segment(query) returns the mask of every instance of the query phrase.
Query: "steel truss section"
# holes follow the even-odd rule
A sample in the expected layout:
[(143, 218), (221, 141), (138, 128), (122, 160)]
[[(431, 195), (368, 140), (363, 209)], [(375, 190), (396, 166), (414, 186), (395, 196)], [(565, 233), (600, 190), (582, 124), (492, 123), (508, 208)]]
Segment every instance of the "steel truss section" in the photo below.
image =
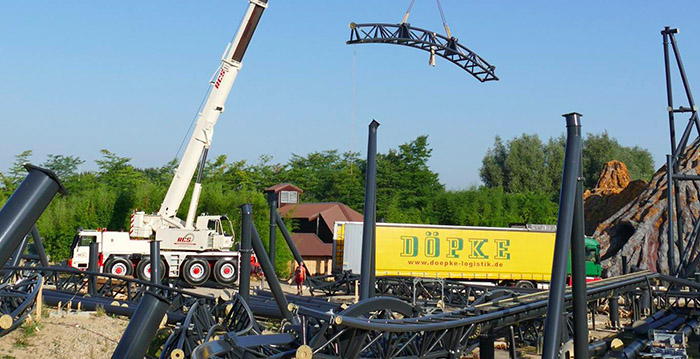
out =
[[(87, 304), (102, 305), (109, 313), (113, 306), (106, 306), (102, 304), (117, 302), (116, 308), (120, 306), (134, 309), (148, 288), (154, 288), (158, 293), (171, 302), (171, 310), (168, 321), (172, 322), (180, 317), (185, 310), (190, 307), (197, 301), (204, 301), (213, 307), (215, 303), (214, 297), (190, 292), (177, 288), (155, 284), (151, 282), (104, 273), (85, 271), (67, 267), (37, 267), (33, 266), (27, 267), (5, 267), (5, 269), (18, 273), (37, 272), (43, 275), (45, 284), (53, 287), (53, 289), (45, 290), (45, 294), (53, 298), (70, 298), (76, 304), (83, 299)], [(97, 283), (94, 293), (90, 293), (89, 283), (91, 278), (95, 278)], [(133, 310), (125, 311), (121, 309), (114, 314), (127, 315)]]
[[(422, 316), (415, 315), (415, 308), (397, 299), (375, 298), (372, 304), (361, 302), (337, 314), (322, 313), (299, 307), (299, 314), (306, 316), (309, 323), (317, 318), (319, 331), (308, 341), (316, 358), (348, 358), (363, 357), (386, 358), (415, 358), (424, 357), (443, 358), (454, 357), (461, 353), (467, 353), (478, 344), (479, 338), (483, 336), (502, 336), (503, 331), (513, 325), (541, 319), (547, 312), (547, 292), (541, 292), (512, 298), (500, 299), (452, 312)], [(592, 283), (588, 288), (588, 301), (606, 298), (614, 292), (622, 293), (646, 286), (648, 277), (656, 275), (647, 272), (641, 272)], [(565, 296), (565, 308), (572, 308), (572, 295), (569, 288)], [(529, 335), (523, 332), (522, 336), (536, 337), (538, 332)]]
[(350, 40), (345, 43), (350, 44), (377, 43), (402, 45), (420, 49), (441, 57), (459, 66), (481, 82), (499, 80), (494, 72), (495, 67), (468, 48), (458, 43), (457, 39), (453, 37), (449, 38), (431, 31), (413, 27), (406, 23), (400, 24), (371, 23), (363, 24), (351, 23)]
[[(683, 214), (683, 205), (680, 181), (696, 181), (700, 180), (698, 173), (681, 173), (680, 167), (690, 160), (688, 146), (693, 126), (700, 135), (700, 120), (681, 57), (675, 37), (679, 30), (668, 27), (661, 31), (663, 38), (664, 58), (666, 82), (671, 150), (671, 154), (667, 156), (667, 210), (669, 251), (668, 249), (669, 274), (684, 278), (693, 275), (700, 261), (700, 241), (698, 237), (700, 233), (700, 219), (691, 217), (692, 231), (688, 234), (684, 229), (684, 221), (689, 220)], [(674, 107), (670, 53), (669, 45), (670, 43), (684, 90), (688, 106)], [(685, 114), (690, 114), (680, 139), (676, 139), (676, 114)], [(676, 262), (675, 253), (676, 248), (680, 256)], [(678, 223), (674, 227), (674, 217)], [(697, 137), (692, 143), (697, 143)]]
[(250, 334), (260, 334), (261, 330), (253, 317), (252, 313), (240, 295), (236, 294), (231, 300), (212, 307), (205, 300), (198, 300), (190, 307), (184, 320), (178, 322), (163, 346), (159, 359), (169, 359), (175, 357), (190, 357), (194, 349), (202, 343), (212, 340), (219, 334), (232, 333), (239, 336)]
[(498, 298), (503, 299), (519, 295), (537, 292), (537, 289), (508, 287), (468, 284), (453, 280), (385, 276), (377, 278), (376, 287), (378, 295), (391, 296), (403, 299), (415, 304), (426, 304), (435, 305), (439, 303), (449, 306), (462, 308), (477, 305)]
[(7, 315), (12, 320), (8, 327), (0, 330), (0, 337), (7, 334), (21, 325), (33, 310), (36, 304), (36, 299), (39, 293), (43, 283), (43, 277), (38, 274), (33, 274), (13, 284), (7, 283), (0, 284), (0, 315), (4, 316)]

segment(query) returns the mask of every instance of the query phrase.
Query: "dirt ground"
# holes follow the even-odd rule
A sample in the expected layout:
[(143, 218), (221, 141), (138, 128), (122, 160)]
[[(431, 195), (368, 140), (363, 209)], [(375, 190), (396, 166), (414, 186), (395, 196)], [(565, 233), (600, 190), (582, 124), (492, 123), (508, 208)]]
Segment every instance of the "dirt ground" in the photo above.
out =
[(41, 358), (69, 359), (80, 358), (92, 359), (105, 358), (110, 358), (120, 338), (128, 323), (127, 318), (112, 317), (108, 315), (84, 312), (59, 314), (55, 309), (45, 308), (49, 315), (45, 315), (37, 322), (27, 323), (0, 339), (0, 359)]

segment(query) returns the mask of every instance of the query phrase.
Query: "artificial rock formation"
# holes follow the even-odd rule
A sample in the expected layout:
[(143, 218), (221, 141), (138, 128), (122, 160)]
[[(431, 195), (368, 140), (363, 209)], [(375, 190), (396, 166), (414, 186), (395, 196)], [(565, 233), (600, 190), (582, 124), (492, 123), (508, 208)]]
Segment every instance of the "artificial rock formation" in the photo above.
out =
[(592, 235), (601, 223), (616, 213), (635, 198), (646, 188), (647, 182), (642, 180), (630, 181), (629, 173), (625, 164), (617, 160), (613, 160), (606, 163), (603, 167), (595, 188), (584, 193), (584, 207), (586, 235)]
[[(593, 236), (601, 243), (601, 253), (604, 276), (622, 275), (624, 267), (629, 272), (646, 269), (666, 274), (670, 273), (668, 256), (669, 250), (667, 218), (667, 191), (666, 166), (662, 166), (653, 176), (650, 182), (639, 195), (597, 226)], [(675, 205), (682, 208), (683, 231), (686, 235), (683, 239), (684, 247), (687, 247), (687, 239), (692, 229), (692, 224), (700, 210), (698, 195), (700, 188), (700, 181), (681, 181), (679, 186), (680, 202)], [(680, 164), (680, 174), (700, 174), (700, 149), (696, 143), (687, 149), (687, 154)], [(678, 248), (674, 246), (675, 263), (678, 263), (680, 256)], [(674, 215), (674, 229), (679, 222)]]

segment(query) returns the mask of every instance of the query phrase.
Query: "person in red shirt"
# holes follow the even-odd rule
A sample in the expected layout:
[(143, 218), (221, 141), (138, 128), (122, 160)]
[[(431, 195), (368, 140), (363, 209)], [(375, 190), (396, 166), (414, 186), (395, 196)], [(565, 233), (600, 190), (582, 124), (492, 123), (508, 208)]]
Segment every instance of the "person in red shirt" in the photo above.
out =
[(303, 295), (303, 283), (306, 277), (306, 269), (304, 265), (304, 261), (300, 262), (299, 262), (295, 270), (294, 277), (297, 288), (297, 295)]

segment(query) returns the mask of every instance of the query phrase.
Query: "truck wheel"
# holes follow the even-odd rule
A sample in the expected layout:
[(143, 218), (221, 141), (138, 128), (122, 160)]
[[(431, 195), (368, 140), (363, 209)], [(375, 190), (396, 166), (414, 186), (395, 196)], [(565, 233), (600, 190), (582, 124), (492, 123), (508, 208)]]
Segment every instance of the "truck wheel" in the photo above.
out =
[(214, 276), (216, 280), (219, 284), (226, 285), (232, 284), (236, 281), (237, 277), (237, 264), (234, 260), (228, 259), (219, 259), (214, 266)]
[(128, 276), (132, 275), (133, 271), (133, 266), (131, 262), (123, 258), (119, 257), (111, 258), (105, 263), (103, 271), (106, 273), (116, 275), (124, 276)]
[(517, 288), (532, 289), (536, 288), (535, 284), (533, 282), (526, 280), (520, 280), (515, 283), (515, 287)]
[(208, 279), (210, 275), (211, 270), (208, 263), (202, 259), (196, 258), (192, 258), (185, 261), (183, 265), (182, 272), (184, 280), (189, 284), (195, 286), (201, 285), (205, 283)]
[[(149, 281), (151, 280), (151, 267), (150, 258), (144, 258), (139, 261), (136, 267), (136, 272), (138, 279)], [(161, 280), (164, 278), (165, 272), (165, 266), (161, 258), (159, 265), (159, 276)]]

